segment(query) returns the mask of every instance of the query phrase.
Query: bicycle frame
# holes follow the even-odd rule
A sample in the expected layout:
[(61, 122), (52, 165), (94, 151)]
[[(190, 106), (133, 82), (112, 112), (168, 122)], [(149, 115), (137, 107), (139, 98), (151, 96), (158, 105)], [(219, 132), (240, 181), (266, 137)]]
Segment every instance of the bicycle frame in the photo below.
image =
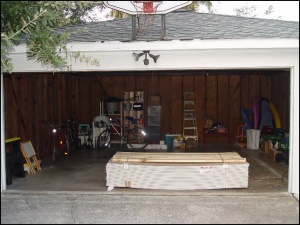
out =
[[(128, 147), (128, 144), (133, 149), (141, 149), (145, 148), (148, 144), (148, 136), (144, 129), (137, 126), (136, 124), (133, 128), (127, 127), (128, 126), (124, 127), (122, 125), (114, 123), (110, 117), (109, 123), (108, 125), (107, 123), (105, 128), (100, 134), (97, 141), (97, 146), (100, 150), (101, 149), (109, 147), (112, 140), (112, 133), (118, 134), (121, 138), (121, 145), (124, 146)], [(124, 132), (123, 133), (118, 130), (122, 129), (120, 130)]]
[(81, 146), (81, 141), (78, 136), (78, 132), (77, 132), (75, 120), (72, 118), (67, 121), (67, 135), (71, 150), (72, 149), (78, 150)]
[[(126, 132), (127, 128), (125, 128), (118, 124), (115, 124), (111, 123), (109, 127), (107, 128), (111, 130), (110, 131), (112, 134), (111, 129), (113, 129), (115, 133), (119, 135), (121, 138), (121, 145), (125, 144), (126, 142), (127, 144), (127, 134)], [(120, 129), (121, 131), (123, 129), (123, 134), (122, 136), (122, 132), (119, 132)], [(119, 128), (119, 130), (118, 130), (117, 128)]]
[(67, 136), (63, 130), (65, 126), (61, 125), (55, 126), (49, 123), (49, 122), (43, 121), (48, 124), (51, 129), (51, 134), (53, 137), (53, 141), (52, 146), (53, 144), (52, 156), (53, 162), (56, 162), (57, 152), (61, 152), (64, 155), (69, 155), (69, 141)]

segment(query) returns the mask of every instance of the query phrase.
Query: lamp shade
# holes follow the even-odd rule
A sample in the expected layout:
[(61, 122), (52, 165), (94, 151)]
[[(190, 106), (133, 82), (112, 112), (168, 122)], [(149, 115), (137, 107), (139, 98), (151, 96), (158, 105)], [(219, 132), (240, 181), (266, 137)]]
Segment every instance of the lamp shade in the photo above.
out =
[(155, 64), (160, 55), (156, 55), (156, 56), (149, 53), (149, 56), (154, 60)]
[(138, 53), (133, 53), (132, 55), (135, 61), (138, 61), (139, 57), (145, 54), (143, 53), (136, 54)]

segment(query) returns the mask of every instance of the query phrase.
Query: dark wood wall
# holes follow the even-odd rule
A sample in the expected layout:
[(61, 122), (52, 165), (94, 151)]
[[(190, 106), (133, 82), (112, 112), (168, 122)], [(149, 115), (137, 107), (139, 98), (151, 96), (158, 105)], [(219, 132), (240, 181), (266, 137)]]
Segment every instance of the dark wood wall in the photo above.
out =
[[(92, 123), (93, 118), (100, 114), (100, 102), (109, 97), (122, 98), (124, 91), (144, 91), (144, 108), (149, 104), (150, 96), (157, 95), (161, 96), (162, 113), (161, 117), (162, 121), (161, 128), (162, 137), (168, 133), (182, 133), (183, 113), (183, 92), (195, 92), (197, 122), (199, 137), (199, 142), (203, 142), (202, 132), (204, 120), (207, 116), (228, 127), (230, 132), (236, 133), (238, 125), (243, 123), (240, 107), (251, 109), (251, 103), (253, 98), (259, 95), (272, 101), (279, 113), (281, 120), (282, 128), (289, 131), (290, 77), (288, 71), (247, 70), (205, 71), (200, 71), (178, 71), (122, 72), (80, 73), (53, 73), (4, 74), (5, 114), (5, 131), (6, 138), (19, 137), (23, 140), (31, 140), (38, 156), (42, 159), (51, 155), (51, 140), (49, 127), (41, 121), (45, 120), (54, 123), (62, 123), (71, 117), (75, 117), (77, 123)], [(221, 139), (211, 140), (215, 142), (224, 141)]]

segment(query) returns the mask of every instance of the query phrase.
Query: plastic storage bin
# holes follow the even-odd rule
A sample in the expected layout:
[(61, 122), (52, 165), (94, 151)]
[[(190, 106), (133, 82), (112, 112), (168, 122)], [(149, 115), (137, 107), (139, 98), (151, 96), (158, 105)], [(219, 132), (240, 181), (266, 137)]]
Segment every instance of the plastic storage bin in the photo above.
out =
[(165, 144), (167, 145), (167, 149), (168, 151), (172, 151), (173, 149), (173, 141), (175, 137), (179, 137), (183, 135), (181, 134), (166, 134), (165, 137)]

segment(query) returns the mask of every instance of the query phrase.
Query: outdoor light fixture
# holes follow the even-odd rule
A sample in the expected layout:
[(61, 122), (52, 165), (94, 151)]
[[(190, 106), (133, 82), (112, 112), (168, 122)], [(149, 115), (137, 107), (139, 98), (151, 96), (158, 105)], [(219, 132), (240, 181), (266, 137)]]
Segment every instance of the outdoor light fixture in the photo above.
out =
[(157, 56), (150, 54), (150, 51), (143, 51), (143, 53), (133, 53), (132, 55), (135, 61), (139, 61), (137, 60), (143, 55), (145, 55), (144, 64), (144, 65), (148, 65), (149, 63), (149, 59), (147, 59), (147, 54), (153, 59), (155, 63), (156, 63), (156, 62), (159, 57), (159, 55), (155, 55)]

